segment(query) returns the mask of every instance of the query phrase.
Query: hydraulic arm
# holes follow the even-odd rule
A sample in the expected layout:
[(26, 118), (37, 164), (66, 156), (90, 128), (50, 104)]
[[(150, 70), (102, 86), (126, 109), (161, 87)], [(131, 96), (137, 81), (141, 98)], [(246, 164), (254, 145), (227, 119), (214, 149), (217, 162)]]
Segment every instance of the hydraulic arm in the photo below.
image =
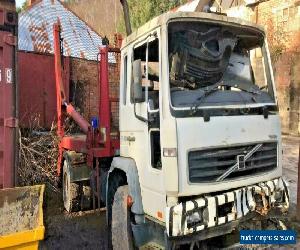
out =
[(76, 111), (72, 104), (68, 103), (66, 99), (65, 89), (64, 84), (62, 78), (62, 66), (61, 45), (60, 40), (61, 42), (60, 31), (60, 25), (55, 23), (54, 28), (54, 44), (55, 66), (55, 72), (57, 99), (57, 104), (58, 134), (61, 138), (64, 134), (63, 130), (62, 117), (62, 107), (65, 107), (67, 114), (74, 119), (74, 120), (85, 134), (87, 134), (89, 129), (91, 126), (81, 115), (80, 113)]

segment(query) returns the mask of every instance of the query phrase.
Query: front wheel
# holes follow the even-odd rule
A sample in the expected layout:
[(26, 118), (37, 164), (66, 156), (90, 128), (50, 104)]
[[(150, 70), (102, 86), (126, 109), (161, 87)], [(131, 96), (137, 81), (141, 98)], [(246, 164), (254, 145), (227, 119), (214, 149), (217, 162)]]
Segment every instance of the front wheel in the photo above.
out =
[(134, 248), (132, 231), (131, 226), (131, 214), (130, 209), (127, 204), (127, 198), (129, 194), (128, 185), (124, 186), (120, 186), (115, 193), (112, 208), (112, 221), (111, 225), (112, 239), (112, 246), (114, 250), (133, 250)]
[(80, 203), (80, 187), (78, 183), (71, 182), (70, 177), (70, 166), (69, 162), (66, 160), (64, 161), (63, 170), (63, 196), (64, 208), (65, 208), (67, 212), (71, 212), (78, 211), (80, 206), (79, 201)]

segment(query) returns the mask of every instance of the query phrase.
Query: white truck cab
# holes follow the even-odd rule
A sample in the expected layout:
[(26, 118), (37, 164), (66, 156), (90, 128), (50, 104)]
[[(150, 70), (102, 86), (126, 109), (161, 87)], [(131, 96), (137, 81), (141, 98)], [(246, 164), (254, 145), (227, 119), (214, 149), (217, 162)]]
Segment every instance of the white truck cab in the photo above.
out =
[[(269, 52), (265, 34), (262, 28), (244, 21), (218, 14), (177, 12), (164, 14), (152, 20), (124, 39), (121, 52), (120, 121), (120, 157), (114, 158), (108, 177), (107, 190), (108, 223), (112, 233), (112, 244), (115, 250), (120, 247), (122, 237), (128, 239), (137, 247), (152, 242), (168, 248), (184, 244), (191, 244), (231, 232), (236, 228), (245, 227), (255, 216), (265, 221), (274, 209), (282, 214), (287, 211), (289, 204), (289, 193), (285, 182), (282, 178), (282, 161), (281, 132), (276, 93)], [(122, 207), (120, 202), (125, 196), (127, 209), (121, 213)], [(118, 233), (124, 226), (130, 228), (124, 233)], [(118, 212), (123, 215), (117, 218)]]

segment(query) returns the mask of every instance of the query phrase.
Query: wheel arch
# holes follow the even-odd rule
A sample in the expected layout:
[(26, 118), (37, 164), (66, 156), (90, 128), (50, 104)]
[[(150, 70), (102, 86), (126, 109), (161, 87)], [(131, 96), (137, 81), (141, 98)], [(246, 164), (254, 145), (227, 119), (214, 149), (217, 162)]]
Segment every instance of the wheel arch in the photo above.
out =
[[(118, 188), (113, 186), (116, 185), (120, 186), (128, 184), (129, 189), (129, 193), (133, 200), (133, 204), (131, 208), (131, 211), (136, 214), (143, 215), (144, 213), (142, 202), (141, 191), (138, 172), (135, 161), (131, 158), (119, 157), (115, 157), (112, 162), (111, 167), (108, 173), (106, 189), (106, 202), (107, 210), (108, 214), (114, 194), (114, 189)], [(106, 218), (109, 220), (109, 217)]]

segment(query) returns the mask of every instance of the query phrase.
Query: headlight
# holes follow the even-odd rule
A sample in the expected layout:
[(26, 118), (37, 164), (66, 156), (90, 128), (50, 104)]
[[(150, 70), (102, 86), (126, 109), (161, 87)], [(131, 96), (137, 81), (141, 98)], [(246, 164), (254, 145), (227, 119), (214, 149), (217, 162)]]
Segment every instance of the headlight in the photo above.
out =
[(194, 210), (190, 212), (189, 213), (187, 216), (187, 228), (191, 228), (195, 226), (200, 226), (198, 225), (203, 224), (202, 209), (196, 209), (198, 210)]
[(282, 190), (276, 190), (274, 194), (275, 203), (281, 203), (285, 202), (284, 195), (284, 191)]

